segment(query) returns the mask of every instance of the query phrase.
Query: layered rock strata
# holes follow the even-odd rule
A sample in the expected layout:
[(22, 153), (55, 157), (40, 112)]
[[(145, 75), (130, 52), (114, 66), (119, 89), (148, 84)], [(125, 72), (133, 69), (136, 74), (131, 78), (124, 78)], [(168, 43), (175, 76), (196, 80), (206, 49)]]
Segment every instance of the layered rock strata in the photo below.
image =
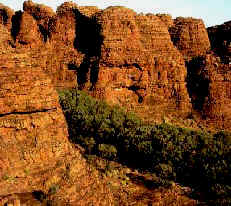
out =
[(97, 74), (98, 79), (95, 85), (94, 93), (95, 97), (104, 98), (108, 100), (134, 109), (143, 108), (146, 106), (153, 106), (150, 108), (157, 108), (161, 111), (166, 111), (177, 110), (181, 113), (186, 113), (190, 111), (190, 101), (187, 92), (185, 79), (186, 77), (186, 69), (184, 65), (184, 61), (181, 55), (172, 43), (167, 28), (160, 18), (154, 15), (138, 15), (133, 11), (129, 9), (121, 7), (110, 7), (95, 15), (96, 21), (100, 27), (100, 34), (103, 40), (100, 49), (100, 56)]
[(212, 125), (213, 129), (214, 128), (231, 130), (231, 79), (231, 70), (230, 65), (221, 63), (221, 58), (211, 52), (207, 55), (198, 57), (192, 60), (189, 65), (188, 84), (190, 96), (191, 96), (194, 108), (202, 113), (202, 115), (205, 120), (207, 125)]
[(179, 17), (174, 20), (174, 24), (169, 30), (171, 37), (172, 40), (174, 44), (179, 50), (182, 54), (186, 60), (190, 59), (194, 57), (206, 54), (210, 49), (210, 43), (206, 29), (202, 19), (186, 18)]
[(0, 71), (0, 149), (0, 198), (11, 194), (20, 193), (26, 193), (36, 191), (48, 194), (53, 187), (57, 187), (56, 195), (62, 205), (68, 203), (71, 205), (111, 205), (110, 194), (107, 188), (100, 180), (97, 174), (90, 169), (81, 155), (79, 149), (74, 149), (69, 142), (66, 122), (58, 101), (58, 96), (51, 83), (51, 80), (39, 68), (33, 68), (19, 67), (15, 66), (11, 67), (6, 64), (1, 64)]
[(219, 25), (207, 28), (208, 33), (210, 41), (211, 41), (211, 46), (214, 52), (221, 57), (222, 62), (227, 63), (231, 62), (231, 37), (230, 39), (231, 31), (231, 21), (228, 21), (221, 25)]
[[(198, 99), (203, 95), (191, 91), (191, 84), (196, 84), (190, 80), (193, 68), (188, 68), (186, 72), (185, 61), (189, 66), (192, 60), (201, 55), (204, 59), (210, 48), (208, 35), (202, 20), (190, 18), (176, 18), (174, 21), (170, 15), (158, 14), (137, 15), (133, 10), (122, 7), (110, 7), (102, 11), (96, 7), (82, 7), (72, 2), (66, 2), (59, 6), (56, 13), (50, 8), (27, 0), (23, 6), (24, 12), (17, 12), (13, 15), (11, 33), (15, 41), (15, 45), (6, 38), (4, 48), (10, 42), (23, 57), (22, 63), (16, 60), (18, 65), (24, 64), (30, 67), (40, 68), (49, 76), (55, 86), (64, 88), (75, 87), (86, 90), (90, 94), (98, 98), (124, 106), (131, 110), (139, 112), (141, 115), (153, 118), (171, 115), (176, 116), (190, 113), (192, 105), (197, 110), (198, 104), (201, 112), (205, 108)], [(225, 58), (229, 63), (229, 21), (222, 25), (208, 29), (213, 50), (221, 57), (223, 63)], [(8, 23), (3, 25), (5, 36), (10, 36), (6, 31), (9, 27)], [(9, 18), (13, 13), (4, 8)], [(205, 85), (208, 81), (201, 78)], [(198, 64), (193, 69), (197, 71)]]
[(13, 38), (12, 40), (10, 33), (5, 26), (1, 25), (0, 26), (0, 50), (1, 48), (2, 52), (6, 52), (6, 49), (10, 47), (10, 42), (12, 42)]
[(12, 27), (12, 23), (11, 21), (13, 14), (14, 16), (14, 11), (8, 7), (3, 5), (3, 4), (0, 3), (0, 24), (1, 24), (7, 27), (8, 30), (10, 31)]

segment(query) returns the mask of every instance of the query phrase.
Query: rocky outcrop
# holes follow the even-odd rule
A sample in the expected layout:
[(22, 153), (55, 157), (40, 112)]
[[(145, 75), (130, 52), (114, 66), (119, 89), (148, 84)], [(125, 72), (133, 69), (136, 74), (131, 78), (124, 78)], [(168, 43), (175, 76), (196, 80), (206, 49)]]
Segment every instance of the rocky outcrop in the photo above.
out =
[[(96, 7), (80, 6), (72, 2), (66, 2), (59, 6), (56, 13), (50, 8), (27, 0), (23, 6), (24, 12), (16, 12), (12, 19), (11, 33), (15, 41), (15, 45), (4, 37), (3, 42), (16, 46), (16, 50), (24, 55), (22, 62), (16, 63), (42, 69), (51, 79), (54, 86), (64, 88), (77, 87), (98, 98), (106, 100), (115, 104), (119, 104), (139, 113), (146, 118), (160, 119), (166, 116), (184, 116), (190, 113), (192, 107), (209, 116), (208, 112), (203, 112), (205, 102), (209, 94), (208, 80), (200, 76), (199, 80), (195, 77), (202, 67), (194, 62), (200, 55), (203, 59), (210, 50), (210, 43), (203, 21), (199, 19), (178, 17), (174, 21), (170, 15), (162, 14), (136, 14), (133, 10), (117, 6), (101, 10)], [(222, 61), (229, 59), (229, 21), (223, 25), (208, 29), (213, 50), (220, 56)], [(196, 86), (197, 81), (204, 85), (198, 94)], [(203, 69), (207, 68), (210, 63), (206, 63)], [(10, 34), (5, 31), (5, 37)], [(222, 64), (216, 64), (223, 68)], [(188, 68), (184, 67), (186, 62)]]
[(187, 92), (185, 79), (186, 75), (186, 69), (184, 65), (184, 61), (181, 55), (172, 43), (167, 28), (160, 18), (154, 15), (138, 15), (132, 10), (122, 7), (109, 7), (101, 12), (97, 13), (95, 18), (100, 27), (100, 34), (103, 40), (100, 50), (100, 58), (97, 72), (98, 78), (94, 90), (94, 95), (100, 98), (104, 98), (115, 103), (121, 104), (134, 110), (141, 109), (140, 112), (145, 113), (145, 108), (153, 111), (156, 109), (165, 113), (167, 109), (170, 114), (172, 110), (176, 110), (180, 113), (186, 113), (190, 111), (190, 101)]
[(39, 29), (39, 31), (41, 34), (43, 38), (43, 41), (46, 42), (50, 36), (50, 34), (49, 30), (52, 23), (52, 20), (55, 15), (55, 12), (50, 7), (40, 4), (33, 3), (33, 2), (29, 0), (30, 1), (25, 1), (23, 4), (23, 11), (29, 14), (35, 19)]
[[(100, 98), (134, 109), (139, 108), (141, 113), (145, 113), (145, 109), (150, 110), (150, 106), (156, 110), (162, 113), (169, 113), (176, 110), (183, 114), (187, 114), (191, 110), (190, 101), (187, 91), (185, 79), (186, 75), (186, 70), (182, 56), (173, 45), (167, 28), (172, 24), (170, 16), (138, 15), (132, 10), (122, 7), (110, 7), (102, 11), (95, 7), (80, 7), (76, 4), (72, 2), (66, 2), (58, 7), (56, 14), (52, 13), (50, 9), (27, 0), (24, 4), (24, 11), (22, 14), (19, 31), (16, 38), (19, 43), (26, 43), (33, 48), (33, 41), (37, 39), (37, 45), (39, 53), (44, 55), (36, 57), (35, 60), (40, 63), (45, 72), (52, 78), (52, 82), (57, 86), (66, 87), (73, 87), (77, 85), (80, 89), (84, 89), (94, 96)], [(27, 30), (28, 26), (24, 19), (29, 19), (32, 30), (29, 32), (22, 32)], [(47, 40), (42, 39), (41, 25), (47, 33)], [(27, 40), (26, 33), (31, 38)], [(38, 54), (30, 54), (34, 57)], [(162, 117), (165, 114), (157, 114)]]
[[(0, 165), (0, 176), (3, 177), (5, 176), (14, 178), (16, 182), (25, 179), (25, 170), (27, 169), (33, 172), (38, 172), (47, 167), (47, 165), (53, 166), (57, 163), (58, 159), (68, 154), (70, 146), (68, 139), (67, 127), (65, 121), (62, 111), (58, 103), (58, 97), (52, 86), (48, 77), (38, 70), (33, 70), (18, 68), (5, 68), (1, 65), (0, 72), (1, 83), (0, 88), (0, 128), (1, 148), (0, 152), (1, 156)], [(14, 193), (21, 192), (29, 188), (28, 183), (22, 187), (17, 187), (17, 183), (13, 186), (8, 182), (1, 178), (0, 195), (5, 195), (14, 192)]]
[(207, 28), (208, 33), (210, 41), (211, 41), (211, 46), (214, 52), (221, 57), (222, 62), (227, 63), (231, 62), (231, 37), (230, 39), (231, 31), (231, 21), (228, 21), (221, 25), (219, 25)]
[(88, 17), (91, 17), (98, 12), (99, 12), (102, 10), (95, 6), (78, 6), (78, 10), (81, 11), (79, 12)]
[(10, 67), (6, 64), (2, 64), (0, 68), (0, 77), (1, 81), (0, 88), (0, 187), (0, 198), (15, 193), (26, 193), (34, 191), (38, 191), (48, 195), (52, 187), (56, 187), (56, 194), (59, 198), (59, 202), (63, 205), (68, 202), (71, 205), (86, 205), (90, 204), (95, 205), (110, 205), (110, 193), (105, 185), (100, 180), (96, 173), (89, 168), (80, 153), (80, 149), (74, 149), (68, 139), (67, 127), (66, 122), (58, 101), (58, 96), (51, 83), (50, 79), (40, 69), (36, 68), (16, 67), (17, 66)]
[(173, 20), (171, 15), (169, 14), (156, 14), (156, 16), (158, 16), (161, 20), (162, 21), (163, 21), (168, 28), (172, 27), (174, 24), (174, 20)]
[(231, 105), (231, 69), (229, 65), (221, 63), (220, 57), (219, 57), (213, 53), (211, 53), (204, 56), (197, 57), (191, 61), (188, 67), (188, 83), (189, 91), (192, 101), (193, 105), (196, 110), (200, 111), (202, 115), (205, 120), (205, 125), (209, 125), (213, 128), (231, 130), (231, 113), (230, 109)]
[(215, 56), (210, 54), (205, 57), (205, 67), (203, 73), (203, 77), (209, 82), (208, 89), (208, 95), (205, 100), (205, 103), (203, 108), (203, 112), (206, 117), (211, 119), (209, 122), (211, 122), (217, 127), (230, 130), (231, 128), (231, 109), (230, 111), (231, 105), (231, 67), (226, 64), (222, 64), (219, 58)]
[(39, 28), (36, 21), (31, 15), (26, 12), (25, 12), (21, 14), (20, 19), (20, 24), (19, 31), (17, 34), (16, 38), (16, 42), (19, 46), (21, 45), (26, 46), (30, 48), (33, 47), (37, 47), (42, 44), (43, 40), (42, 41), (42, 36), (39, 30)]
[(186, 18), (179, 17), (174, 20), (174, 24), (169, 30), (171, 37), (172, 40), (174, 44), (184, 56), (185, 60), (192, 59), (190, 58), (194, 57), (206, 54), (206, 52), (210, 50), (210, 43), (206, 29), (202, 19)]
[(3, 52), (8, 46), (9, 48), (9, 44), (12, 40), (10, 33), (5, 26), (1, 25), (0, 26), (0, 48)]
[(4, 27), (5, 25), (10, 32), (12, 24), (11, 21), (13, 14), (14, 16), (14, 11), (10, 8), (0, 3), (0, 24), (4, 25)]

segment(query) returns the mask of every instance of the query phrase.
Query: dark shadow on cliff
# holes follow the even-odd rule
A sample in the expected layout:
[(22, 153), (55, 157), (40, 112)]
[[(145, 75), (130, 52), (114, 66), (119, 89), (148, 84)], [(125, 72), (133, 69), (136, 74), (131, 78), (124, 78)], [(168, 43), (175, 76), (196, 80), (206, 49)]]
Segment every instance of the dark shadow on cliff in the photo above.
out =
[(204, 57), (196, 57), (191, 60), (187, 62), (186, 61), (187, 71), (187, 79), (186, 77), (187, 84), (187, 88), (189, 95), (190, 96), (193, 108), (194, 109), (197, 111), (201, 111), (203, 110), (203, 106), (208, 95), (209, 91), (209, 80), (205, 78), (203, 74), (203, 70), (205, 66), (204, 59)]
[(2, 21), (4, 25), (7, 25), (8, 19), (9, 18), (7, 13), (5, 9), (0, 9), (0, 13), (2, 17)]
[(80, 89), (84, 87), (85, 83), (86, 84), (89, 80), (93, 88), (98, 79), (99, 64), (99, 60), (101, 55), (101, 51), (102, 37), (100, 34), (101, 26), (99, 25), (94, 17), (88, 17), (82, 14), (79, 10), (75, 9), (74, 11), (76, 20), (76, 37), (74, 42), (74, 46), (77, 50), (85, 55), (83, 62), (77, 70), (77, 79)]
[(45, 43), (46, 43), (50, 35), (49, 32), (43, 25), (40, 24), (38, 25), (40, 33), (42, 34), (43, 40)]
[(14, 16), (13, 14), (12, 21), (11, 35), (15, 42), (16, 40), (16, 38), (20, 30), (20, 26), (22, 17), (22, 11), (17, 11), (17, 13), (16, 11)]
[(212, 50), (221, 58), (222, 63), (229, 64), (231, 59), (230, 58), (230, 52), (231, 36), (231, 21), (229, 22), (225, 22), (224, 24), (207, 28), (209, 38), (211, 45)]

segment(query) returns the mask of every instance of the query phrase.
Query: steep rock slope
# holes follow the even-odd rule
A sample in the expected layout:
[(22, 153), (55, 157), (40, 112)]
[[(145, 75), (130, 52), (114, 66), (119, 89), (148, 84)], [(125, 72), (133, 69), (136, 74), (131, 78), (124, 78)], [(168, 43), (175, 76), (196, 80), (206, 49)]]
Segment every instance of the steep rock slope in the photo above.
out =
[(182, 54), (184, 56), (185, 60), (187, 60), (193, 57), (206, 54), (206, 52), (210, 50), (210, 43), (206, 29), (202, 19), (186, 18), (179, 17), (174, 20), (174, 24), (169, 30), (172, 40), (174, 44), (179, 50)]
[[(56, 198), (63, 205), (68, 202), (71, 205), (86, 205), (90, 204), (97, 205), (111, 205), (111, 197), (108, 189), (98, 176), (86, 163), (80, 153), (80, 149), (74, 149), (68, 139), (68, 135), (66, 122), (58, 101), (58, 96), (52, 85), (48, 76), (44, 74), (41, 69), (32, 67), (27, 67), (21, 64), (17, 65), (12, 63), (7, 62), (7, 55), (1, 54), (0, 81), (0, 180), (0, 200), (3, 198), (16, 193), (26, 193), (34, 191), (41, 191), (47, 195), (53, 186), (58, 188), (54, 197), (49, 198)], [(23, 54), (11, 53), (12, 58), (23, 61)]]
[(231, 128), (231, 72), (231, 68), (229, 64), (222, 64), (220, 57), (211, 52), (205, 56), (201, 56), (191, 61), (188, 68), (190, 73), (189, 78), (189, 91), (191, 95), (194, 108), (202, 113), (202, 115), (205, 120), (205, 124), (210, 125), (215, 128), (221, 129), (225, 129), (230, 130)]
[[(204, 59), (210, 48), (208, 35), (202, 20), (182, 17), (173, 20), (170, 15), (156, 14), (138, 15), (133, 10), (122, 7), (110, 7), (102, 11), (96, 7), (82, 7), (72, 2), (66, 2), (59, 6), (56, 13), (50, 8), (27, 0), (23, 6), (24, 11), (13, 13), (7, 10), (7, 7), (1, 6), (9, 18), (13, 15), (11, 33), (15, 41), (13, 45), (8, 33), (9, 40), (5, 39), (5, 46), (10, 43), (18, 53), (22, 53), (23, 61), (16, 60), (18, 65), (24, 65), (41, 68), (44, 72), (49, 75), (54, 85), (61, 88), (76, 87), (85, 90), (90, 94), (98, 98), (104, 99), (110, 102), (117, 103), (141, 114), (145, 117), (160, 120), (167, 116), (180, 116), (184, 117), (191, 112), (191, 107), (201, 103), (197, 101), (202, 95), (191, 91), (191, 87), (195, 87), (195, 82), (191, 81), (194, 77), (190, 77), (192, 70), (196, 70), (201, 65), (190, 66), (192, 60), (200, 56)], [(208, 29), (213, 51), (221, 57), (222, 62), (229, 63), (229, 21), (222, 25)], [(5, 35), (9, 27), (8, 23), (2, 23)], [(203, 111), (205, 102), (200, 107), (201, 116), (208, 114)], [(189, 66), (186, 71), (185, 62)], [(204, 86), (200, 91), (205, 91)], [(9, 62), (14, 63), (13, 58)], [(206, 85), (207, 80), (203, 80)]]
[(141, 108), (141, 112), (145, 113), (144, 107), (151, 106), (165, 112), (168, 110), (171, 114), (171, 110), (176, 110), (180, 113), (186, 113), (190, 111), (190, 101), (187, 92), (185, 79), (186, 77), (186, 69), (184, 65), (184, 61), (180, 53), (172, 44), (168, 30), (164, 23), (156, 15), (138, 15), (133, 11), (129, 9), (121, 7), (110, 7), (95, 15), (96, 21), (100, 27), (100, 34), (103, 40), (100, 49), (100, 57), (98, 66), (92, 74), (98, 73), (98, 80), (96, 81), (94, 94), (98, 97), (104, 98), (131, 108), (135, 110)]
[(210, 41), (211, 41), (211, 46), (215, 53), (221, 57), (222, 62), (227, 63), (229, 63), (231, 60), (231, 36), (231, 21), (228, 21), (223, 24), (207, 28), (208, 33)]
[(8, 7), (3, 5), (3, 4), (0, 3), (0, 24), (4, 25), (4, 27), (5, 25), (10, 32), (12, 25), (12, 24), (11, 20), (13, 15), (14, 15), (14, 11)]

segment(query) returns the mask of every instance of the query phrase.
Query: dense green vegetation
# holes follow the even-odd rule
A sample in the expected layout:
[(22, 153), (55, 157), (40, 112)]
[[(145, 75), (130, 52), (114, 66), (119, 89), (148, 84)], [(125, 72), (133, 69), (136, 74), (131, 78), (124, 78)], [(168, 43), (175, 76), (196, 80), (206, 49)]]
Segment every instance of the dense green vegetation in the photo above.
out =
[(193, 187), (197, 191), (202, 191), (212, 201), (214, 205), (231, 205), (231, 134), (227, 132), (223, 131), (213, 134), (200, 131), (195, 131), (166, 124), (156, 125), (149, 125), (145, 124), (135, 115), (131, 113), (127, 113), (121, 108), (117, 106), (110, 106), (104, 102), (95, 99), (76, 89), (59, 91), (60, 97), (60, 103), (63, 109), (69, 128), (70, 140), (74, 143), (82, 145), (88, 154), (97, 154), (110, 160), (116, 160), (138, 168), (148, 170), (156, 174), (163, 182), (172, 181), (179, 182), (184, 185)]

